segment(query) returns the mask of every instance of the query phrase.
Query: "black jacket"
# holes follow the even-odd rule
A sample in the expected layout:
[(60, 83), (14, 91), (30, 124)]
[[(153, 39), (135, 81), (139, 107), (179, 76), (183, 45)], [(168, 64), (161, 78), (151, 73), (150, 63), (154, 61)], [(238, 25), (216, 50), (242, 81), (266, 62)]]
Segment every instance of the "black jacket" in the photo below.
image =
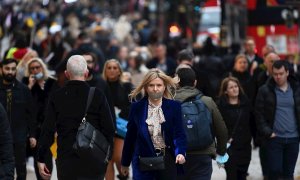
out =
[[(91, 167), (88, 162), (85, 162), (77, 156), (73, 150), (73, 145), (75, 141), (78, 128), (84, 116), (88, 96), (89, 86), (85, 81), (69, 81), (65, 86), (53, 93), (49, 100), (49, 103), (47, 108), (46, 119), (42, 127), (39, 147), (38, 152), (38, 162), (44, 162), (46, 150), (50, 147), (53, 142), (55, 130), (58, 133), (57, 142), (58, 149), (57, 154), (57, 162), (60, 167), (64, 167), (63, 172), (67, 173), (71, 168), (71, 172), (83, 176), (97, 176), (102, 171), (97, 167)], [(112, 145), (113, 144), (114, 126), (109, 107), (105, 97), (100, 90), (96, 89), (95, 92), (94, 97), (87, 113), (87, 120), (104, 134)]]
[(111, 93), (113, 102), (113, 106), (114, 106), (120, 109), (120, 111), (119, 116), (124, 119), (126, 120), (128, 119), (131, 102), (129, 100), (129, 95), (133, 88), (133, 86), (131, 83), (123, 82), (118, 81), (112, 82), (107, 81), (108, 86)]
[(91, 79), (86, 81), (89, 85), (89, 86), (99, 88), (97, 89), (102, 90), (106, 98), (109, 105), (114, 122), (114, 124), (116, 124), (115, 121), (116, 117), (115, 114), (115, 110), (113, 104), (113, 100), (111, 92), (109, 87), (105, 80), (100, 76), (99, 76), (95, 73), (93, 73)]
[(238, 148), (242, 148), (246, 145), (250, 145), (251, 143), (250, 119), (251, 108), (251, 104), (249, 100), (244, 94), (239, 97), (240, 103), (236, 105), (229, 104), (226, 99), (225, 97), (221, 97), (217, 103), (222, 116), (228, 129), (228, 138), (233, 138), (232, 146), (236, 146)]
[(14, 163), (13, 146), (13, 142), (10, 128), (5, 110), (1, 104), (0, 102), (0, 179), (3, 180), (13, 180), (14, 178)]
[[(55, 79), (49, 77), (49, 78), (45, 80), (44, 88), (42, 89), (36, 82), (33, 86), (30, 91), (31, 91), (32, 96), (34, 104), (34, 108), (36, 113), (37, 129), (37, 136), (38, 136), (41, 126), (44, 121), (45, 117), (45, 112), (49, 97), (52, 92), (59, 88), (59, 87)], [(28, 77), (24, 77), (22, 80), (22, 82), (26, 85), (30, 84), (29, 83), (29, 79)]]
[[(29, 137), (35, 137), (36, 125), (35, 113), (33, 107), (33, 102), (30, 90), (29, 91), (28, 87), (16, 80), (12, 84), (8, 86), (4, 85), (2, 79), (0, 79), (0, 101), (8, 114), (7, 115), (11, 126), (14, 143), (25, 143), (27, 139), (28, 131), (29, 128)], [(7, 89), (12, 89), (12, 97), (11, 112), (8, 111), (7, 98)]]
[[(273, 132), (273, 127), (275, 115), (276, 107), (276, 100), (275, 87), (276, 85), (273, 77), (266, 82), (266, 84), (261, 87), (258, 91), (258, 93), (256, 98), (255, 109), (255, 114), (257, 127), (260, 134), (262, 136), (266, 138), (269, 138)], [(299, 83), (295, 81), (292, 77), (289, 77), (288, 80), (290, 84), (293, 91), (293, 95), (295, 104), (295, 114), (297, 122), (299, 135), (300, 133), (300, 88)]]
[(218, 107), (220, 111), (225, 122), (226, 126), (228, 130), (228, 138), (232, 138), (233, 140), (230, 147), (228, 152), (231, 159), (234, 158), (236, 162), (243, 163), (249, 163), (251, 159), (251, 137), (252, 139), (251, 132), (250, 118), (251, 108), (251, 103), (245, 95), (242, 95), (239, 97), (240, 103), (236, 105), (229, 104), (225, 97), (221, 97), (218, 102)]

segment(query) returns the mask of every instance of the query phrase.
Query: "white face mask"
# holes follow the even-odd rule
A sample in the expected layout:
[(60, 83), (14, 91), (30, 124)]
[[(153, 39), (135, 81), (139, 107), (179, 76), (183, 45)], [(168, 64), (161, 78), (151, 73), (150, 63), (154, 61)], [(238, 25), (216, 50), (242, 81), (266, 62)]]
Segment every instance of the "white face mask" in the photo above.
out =
[(156, 93), (148, 93), (149, 98), (153, 100), (161, 99), (163, 96), (163, 92), (158, 92)]
[(34, 75), (35, 79), (38, 80), (42, 79), (43, 78), (43, 74), (44, 73), (40, 72), (39, 73)]

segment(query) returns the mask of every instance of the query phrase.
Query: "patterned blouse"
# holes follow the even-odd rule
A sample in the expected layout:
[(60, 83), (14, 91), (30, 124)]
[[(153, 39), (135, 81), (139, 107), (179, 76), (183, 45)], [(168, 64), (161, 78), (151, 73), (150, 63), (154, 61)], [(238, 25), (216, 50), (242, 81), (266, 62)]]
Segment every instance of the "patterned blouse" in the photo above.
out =
[(155, 149), (161, 149), (166, 147), (163, 137), (161, 129), (161, 124), (166, 121), (165, 120), (162, 109), (161, 108), (162, 102), (157, 106), (156, 106), (149, 101), (148, 108), (148, 117), (146, 121), (147, 125), (148, 123), (148, 128), (153, 144)]

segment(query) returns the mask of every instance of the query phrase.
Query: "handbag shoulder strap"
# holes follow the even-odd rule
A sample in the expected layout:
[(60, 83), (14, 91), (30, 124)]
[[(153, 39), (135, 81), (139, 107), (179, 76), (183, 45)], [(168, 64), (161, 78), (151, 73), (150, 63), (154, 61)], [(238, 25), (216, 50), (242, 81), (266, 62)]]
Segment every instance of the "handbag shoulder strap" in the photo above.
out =
[(94, 95), (95, 89), (95, 87), (90, 87), (88, 96), (86, 108), (85, 113), (85, 117), (87, 115), (87, 111), (88, 111), (90, 105)]

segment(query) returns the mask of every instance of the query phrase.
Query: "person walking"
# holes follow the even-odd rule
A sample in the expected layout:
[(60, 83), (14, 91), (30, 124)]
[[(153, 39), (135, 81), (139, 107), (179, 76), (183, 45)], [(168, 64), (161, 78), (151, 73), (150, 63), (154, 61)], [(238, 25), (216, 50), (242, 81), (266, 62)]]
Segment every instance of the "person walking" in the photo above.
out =
[[(129, 167), (132, 161), (133, 179), (141, 179), (146, 180), (159, 179), (163, 180), (176, 178), (176, 164), (178, 164), (178, 173), (182, 172), (180, 166), (181, 164), (185, 163), (186, 143), (186, 136), (183, 128), (180, 103), (172, 100), (174, 95), (172, 92), (171, 88), (176, 88), (172, 78), (164, 74), (161, 70), (155, 69), (151, 69), (145, 76), (141, 84), (136, 89), (131, 92), (130, 96), (133, 101), (144, 89), (144, 95), (142, 99), (132, 104), (129, 117), (129, 121), (127, 126), (128, 130), (126, 135), (122, 155), (122, 165), (121, 169), (123, 174), (127, 175), (129, 171)], [(152, 170), (151, 163), (147, 163), (147, 160), (153, 160), (157, 160), (161, 166), (155, 165)]]
[[(57, 175), (59, 180), (81, 180), (85, 179), (96, 180), (103, 179), (106, 171), (107, 164), (103, 163), (103, 167), (96, 167), (92, 165), (84, 159), (80, 158), (74, 150), (73, 145), (75, 142), (78, 128), (85, 114), (85, 110), (87, 102), (88, 93), (90, 88), (85, 81), (88, 75), (87, 64), (83, 56), (77, 55), (73, 55), (68, 60), (65, 75), (70, 81), (67, 82), (65, 86), (58, 90), (50, 97), (47, 109), (45, 122), (43, 123), (38, 152), (38, 165), (41, 176), (45, 179), (50, 179), (51, 175), (48, 170), (48, 168), (45, 164), (45, 156), (47, 151), (53, 142), (55, 132), (57, 132), (57, 144), (58, 148), (56, 164), (57, 168)], [(108, 103), (102, 92), (96, 88), (93, 99), (87, 113), (87, 118), (90, 123), (103, 133), (112, 146), (114, 133), (114, 126)]]
[(4, 108), (0, 102), (0, 153), (0, 179), (9, 180), (13, 180), (14, 178), (14, 164), (13, 145), (13, 141), (11, 132), (8, 119)]
[[(27, 85), (31, 92), (33, 99), (34, 105), (36, 112), (36, 119), (37, 125), (36, 134), (37, 142), (39, 142), (40, 133), (41, 131), (41, 127), (45, 119), (45, 115), (46, 107), (50, 93), (51, 93), (59, 87), (55, 79), (50, 76), (47, 68), (45, 63), (39, 58), (32, 58), (27, 64), (25, 70), (25, 77), (23, 77), (22, 82)], [(30, 149), (33, 155), (34, 159), (34, 167), (36, 176), (38, 180), (42, 179), (39, 172), (37, 165), (36, 156), (37, 147)], [(46, 157), (46, 163), (48, 168), (51, 173), (52, 171), (52, 155), (49, 148)]]
[[(112, 59), (105, 62), (103, 70), (103, 79), (107, 82), (109, 90), (113, 96), (112, 97), (113, 105), (116, 110), (116, 116), (113, 117), (119, 117), (127, 120), (129, 114), (130, 102), (128, 96), (133, 89), (133, 85), (129, 82), (125, 82), (121, 81), (121, 76), (122, 78), (123, 71), (119, 62), (116, 59)], [(128, 176), (123, 176), (121, 172), (121, 158), (124, 141), (124, 137), (120, 135), (116, 134), (114, 138), (114, 149), (112, 158), (108, 165), (107, 171), (105, 177), (108, 180), (114, 180), (115, 175), (114, 164), (115, 164), (119, 173), (117, 176), (120, 179), (124, 179), (124, 180), (128, 178)]]
[(285, 61), (274, 61), (272, 68), (272, 78), (267, 81), (258, 91), (255, 106), (255, 113), (258, 130), (263, 137), (263, 142), (265, 145), (267, 154), (268, 176), (268, 180), (277, 180), (281, 178), (286, 179), (293, 179), (294, 172), (299, 150), (300, 119), (300, 89), (299, 82), (293, 79), (293, 77), (289, 75), (289, 64)]
[(222, 116), (228, 129), (228, 144), (231, 144), (228, 148), (229, 159), (227, 163), (225, 163), (225, 168), (228, 180), (246, 180), (248, 170), (251, 158), (251, 128), (250, 124), (251, 106), (251, 102), (247, 96), (244, 92), (242, 87), (238, 79), (234, 77), (227, 77), (222, 81), (220, 90), (219, 95), (219, 99), (217, 103)]
[(16, 73), (17, 61), (14, 59), (4, 59), (1, 63), (2, 78), (0, 80), (0, 103), (5, 107), (10, 125), (13, 137), (14, 155), (16, 172), (17, 176), (17, 180), (25, 180), (27, 175), (26, 164), (26, 141), (29, 136), (30, 147), (33, 148), (36, 146), (36, 124), (35, 113), (33, 109), (33, 102), (30, 90), (23, 84), (16, 80)]
[[(196, 88), (196, 75), (194, 71), (190, 68), (181, 68), (176, 73), (179, 79), (179, 87), (176, 92), (175, 100), (182, 102), (187, 102), (189, 103), (194, 100), (197, 101), (195, 97), (200, 97), (200, 99), (208, 110), (211, 117), (211, 127), (206, 127), (212, 129), (213, 135), (212, 133), (202, 138), (208, 139), (212, 136), (216, 136), (216, 142), (214, 141), (207, 146), (203, 148), (192, 149), (188, 149), (186, 155), (186, 162), (184, 165), (184, 175), (177, 179), (184, 180), (210, 180), (213, 171), (212, 166), (212, 161), (218, 154), (222, 156), (226, 154), (227, 129), (220, 113), (214, 101), (210, 97), (202, 95), (204, 94)], [(191, 124), (184, 122), (185, 125), (189, 127), (194, 126), (191, 128), (198, 128), (196, 121)], [(196, 119), (201, 123), (201, 127), (204, 127), (204, 122), (200, 119)], [(205, 117), (200, 114), (205, 112), (201, 111), (198, 115), (198, 117)], [(199, 131), (200, 129), (195, 129), (194, 132), (198, 130)], [(204, 119), (208, 121), (210, 119)], [(202, 131), (206, 131), (203, 128)], [(189, 139), (186, 140), (189, 142)], [(195, 137), (196, 135), (192, 136)]]

